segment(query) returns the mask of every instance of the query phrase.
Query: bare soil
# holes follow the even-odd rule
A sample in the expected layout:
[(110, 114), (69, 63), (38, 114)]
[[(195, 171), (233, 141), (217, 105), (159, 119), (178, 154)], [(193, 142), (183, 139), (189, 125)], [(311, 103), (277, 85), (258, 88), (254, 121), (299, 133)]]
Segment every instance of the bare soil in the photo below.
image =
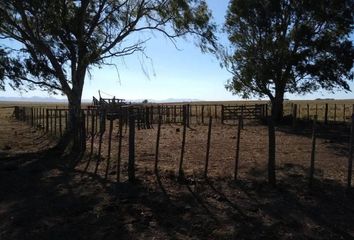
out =
[[(73, 161), (50, 149), (55, 143), (54, 139), (44, 134), (10, 118), (9, 114), (0, 113), (0, 239), (354, 239), (354, 195), (345, 191), (345, 184), (348, 149), (348, 129), (328, 127), (322, 131), (317, 142), (315, 182), (313, 188), (309, 190), (307, 177), (311, 150), (311, 138), (309, 129), (301, 127), (295, 130), (287, 127), (277, 127), (277, 185), (274, 189), (266, 183), (267, 149), (267, 127), (254, 123), (246, 123), (241, 135), (240, 164), (238, 180), (233, 182), (233, 177), (237, 126), (215, 124), (212, 129), (212, 143), (208, 179), (203, 179), (207, 126), (192, 126), (187, 131), (186, 153), (183, 166), (187, 180), (183, 184), (177, 182), (177, 175), (183, 127), (176, 125), (166, 125), (162, 127), (159, 162), (160, 185), (153, 171), (155, 155), (156, 128), (136, 131), (136, 173), (138, 181), (134, 184), (127, 183), (128, 131), (124, 132), (122, 159), (122, 178), (120, 183), (116, 183), (117, 139), (117, 125), (114, 129), (111, 158), (107, 156), (108, 133), (104, 136), (98, 174), (93, 174), (97, 159), (98, 139), (96, 135), (93, 156), (86, 155), (75, 168), (70, 167)], [(105, 175), (108, 160), (110, 164), (107, 179)], [(88, 139), (88, 154), (90, 149), (90, 139)]]

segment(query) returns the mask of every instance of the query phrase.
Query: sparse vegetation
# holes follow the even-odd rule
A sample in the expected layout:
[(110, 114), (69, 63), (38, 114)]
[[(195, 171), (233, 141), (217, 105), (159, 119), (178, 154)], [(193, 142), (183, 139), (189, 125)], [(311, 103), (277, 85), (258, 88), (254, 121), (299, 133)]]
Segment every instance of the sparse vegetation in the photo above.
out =
[[(123, 129), (122, 146), (122, 161), (120, 183), (116, 183), (118, 121), (114, 122), (111, 153), (108, 157), (108, 126), (102, 140), (101, 158), (98, 154), (98, 138), (94, 137), (94, 148), (92, 156), (88, 152), (75, 168), (68, 171), (70, 161), (63, 161), (61, 154), (44, 149), (55, 145), (55, 139), (48, 138), (40, 129), (32, 128), (10, 118), (13, 109), (1, 109), (0, 125), (9, 130), (0, 135), (0, 191), (6, 193), (0, 202), (0, 217), (4, 220), (0, 226), (2, 239), (16, 239), (25, 234), (28, 239), (40, 238), (49, 239), (58, 234), (65, 238), (75, 237), (88, 239), (107, 238), (139, 239), (149, 237), (157, 239), (228, 239), (232, 238), (247, 239), (269, 238), (286, 239), (290, 236), (304, 239), (315, 237), (319, 239), (350, 238), (353, 227), (350, 220), (354, 217), (350, 209), (354, 208), (351, 193), (345, 194), (348, 145), (348, 130), (333, 127), (318, 134), (315, 178), (311, 192), (307, 187), (311, 150), (311, 128), (304, 126), (297, 130), (286, 126), (276, 128), (277, 142), (276, 160), (277, 188), (266, 185), (267, 171), (267, 127), (249, 122), (245, 123), (241, 136), (238, 178), (236, 183), (233, 178), (237, 126), (215, 122), (212, 129), (208, 175), (208, 180), (204, 179), (204, 162), (208, 126), (194, 124), (187, 128), (183, 170), (186, 180), (182, 185), (176, 181), (182, 134), (180, 125), (162, 125), (160, 142), (158, 171), (160, 178), (160, 186), (156, 180), (154, 169), (156, 128), (136, 130), (136, 184), (127, 183), (128, 133)], [(98, 157), (100, 161), (95, 175), (95, 164)], [(106, 174), (108, 159), (110, 159), (108, 174)], [(336, 225), (330, 224), (336, 218)], [(7, 147), (11, 138), (11, 148)]]

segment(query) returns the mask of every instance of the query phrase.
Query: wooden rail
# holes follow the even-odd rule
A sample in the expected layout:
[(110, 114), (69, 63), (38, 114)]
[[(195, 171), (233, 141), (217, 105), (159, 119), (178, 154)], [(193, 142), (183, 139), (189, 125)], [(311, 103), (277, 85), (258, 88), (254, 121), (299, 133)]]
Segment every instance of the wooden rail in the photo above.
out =
[(261, 105), (255, 104), (257, 105), (242, 105), (222, 106), (222, 123), (227, 120), (236, 120), (240, 118), (245, 119), (259, 119), (267, 116), (267, 105), (263, 104)]

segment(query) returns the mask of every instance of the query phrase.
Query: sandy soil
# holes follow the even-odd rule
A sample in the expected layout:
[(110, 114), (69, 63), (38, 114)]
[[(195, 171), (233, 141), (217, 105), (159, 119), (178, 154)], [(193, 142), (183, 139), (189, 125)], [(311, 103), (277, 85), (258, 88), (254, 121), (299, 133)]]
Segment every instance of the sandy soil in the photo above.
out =
[(206, 146), (207, 126), (191, 126), (187, 133), (186, 153), (183, 166), (188, 181), (182, 185), (176, 181), (182, 134), (182, 126), (164, 125), (162, 129), (159, 162), (161, 185), (157, 182), (153, 170), (155, 154), (156, 128), (136, 131), (136, 164), (138, 181), (135, 185), (127, 182), (127, 131), (123, 137), (122, 174), (122, 183), (116, 183), (117, 137), (116, 126), (113, 138), (108, 179), (104, 179), (107, 162), (107, 134), (105, 138), (98, 174), (93, 173), (97, 158), (98, 138), (95, 138), (94, 154), (87, 169), (89, 154), (74, 168), (69, 167), (70, 160), (53, 151), (35, 151), (47, 149), (54, 142), (40, 133), (1, 114), (1, 138), (0, 143), (2, 154), (0, 162), (0, 239), (354, 239), (354, 196), (344, 192), (347, 157), (347, 130), (335, 131), (331, 128), (322, 132), (317, 142), (316, 169), (316, 180), (311, 191), (307, 186), (307, 177), (311, 151), (309, 130), (300, 128), (295, 131), (284, 127), (277, 129), (277, 170), (278, 184), (275, 189), (266, 184), (267, 138), (267, 127), (249, 123), (245, 125), (241, 140), (239, 181), (233, 182), (233, 175), (237, 126), (214, 124), (212, 131), (212, 146), (210, 152), (209, 180), (202, 178)]

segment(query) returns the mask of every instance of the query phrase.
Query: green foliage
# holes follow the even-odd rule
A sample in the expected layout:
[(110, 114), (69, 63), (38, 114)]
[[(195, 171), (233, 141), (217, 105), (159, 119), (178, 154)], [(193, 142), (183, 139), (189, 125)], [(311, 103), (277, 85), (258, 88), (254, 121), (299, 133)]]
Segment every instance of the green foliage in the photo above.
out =
[[(114, 57), (120, 57), (144, 51), (145, 44), (148, 38), (146, 33), (159, 32), (172, 40), (176, 38), (191, 35), (196, 36), (202, 50), (211, 50), (215, 45), (216, 39), (213, 33), (215, 27), (211, 20), (211, 14), (204, 0), (85, 0), (78, 1), (72, 0), (31, 0), (27, 1), (9, 0), (0, 2), (0, 39), (8, 39), (17, 42), (17, 48), (8, 48), (6, 53), (11, 65), (7, 71), (2, 71), (2, 78), (13, 82), (12, 87), (29, 86), (38, 86), (47, 90), (63, 92), (70, 97), (81, 97), (86, 71), (91, 67), (111, 63), (106, 60)], [(13, 71), (15, 68), (20, 71)]]
[(272, 100), (278, 98), (283, 99), (285, 92), (301, 94), (308, 93), (321, 89), (329, 90), (340, 89), (350, 91), (348, 81), (353, 80), (353, 68), (354, 48), (349, 36), (353, 31), (354, 7), (354, 0), (301, 0), (297, 1), (283, 0), (231, 0), (229, 6), (226, 19), (225, 30), (228, 34), (231, 47), (224, 56), (223, 63), (233, 75), (232, 79), (228, 81), (226, 88), (234, 93), (246, 98), (253, 96), (260, 97), (268, 96)]

